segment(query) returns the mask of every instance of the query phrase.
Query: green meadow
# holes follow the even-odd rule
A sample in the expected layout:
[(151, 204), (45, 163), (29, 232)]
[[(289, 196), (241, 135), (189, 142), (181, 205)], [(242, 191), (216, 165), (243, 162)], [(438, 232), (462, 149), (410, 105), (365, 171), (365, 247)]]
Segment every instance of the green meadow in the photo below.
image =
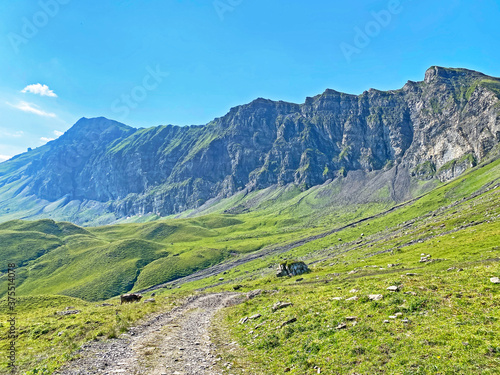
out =
[[(242, 293), (261, 288), (263, 294), (221, 312), (212, 332), (221, 341), (237, 341), (237, 350), (219, 352), (225, 361), (233, 363), (230, 373), (273, 374), (356, 374), (495, 374), (500, 372), (500, 285), (490, 282), (490, 278), (500, 276), (500, 160), (475, 167), (451, 183), (437, 185), (429, 192), (416, 180), (413, 200), (397, 206), (388, 198), (385, 186), (373, 192), (380, 199), (364, 204), (329, 204), (325, 196), (341, 190), (334, 184), (304, 191), (287, 187), (238, 195), (218, 203), (200, 216), (168, 218), (146, 223), (134, 223), (84, 228), (68, 223), (43, 220), (30, 222), (17, 220), (0, 224), (1, 259), (8, 259), (0, 268), (0, 328), (3, 350), (7, 344), (7, 263), (17, 263), (18, 363), (22, 374), (50, 373), (76, 355), (76, 350), (87, 341), (113, 339), (135, 322), (163, 309), (171, 308), (189, 294), (229, 290), (240, 284)], [(262, 249), (294, 242), (326, 232), (330, 234), (295, 247), (291, 251), (260, 258), (206, 279), (158, 290), (157, 304), (134, 304), (119, 306), (118, 295), (174, 280), (210, 266)], [(275, 267), (285, 260), (301, 260), (309, 264), (311, 273), (291, 278), (276, 278)], [(292, 302), (291, 306), (273, 312), (272, 307), (276, 302)], [(57, 315), (68, 307), (82, 311), (74, 315)], [(240, 319), (260, 313), (259, 318), (240, 324)], [(0, 371), (7, 372), (7, 364), (2, 357)], [(382, 294), (381, 300), (370, 300), (372, 294)], [(387, 290), (391, 286), (399, 287), (397, 292)]]

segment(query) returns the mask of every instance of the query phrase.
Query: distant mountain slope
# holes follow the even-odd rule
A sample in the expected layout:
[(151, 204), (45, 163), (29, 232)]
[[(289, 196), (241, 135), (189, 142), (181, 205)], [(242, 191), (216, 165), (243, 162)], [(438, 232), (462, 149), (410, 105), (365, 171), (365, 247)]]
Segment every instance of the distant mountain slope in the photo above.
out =
[[(438, 236), (437, 231), (452, 234), (451, 228), (465, 229), (472, 225), (492, 223), (495, 236), (499, 235), (498, 208), (500, 173), (500, 159), (474, 167), (464, 175), (414, 200), (393, 208), (388, 204), (340, 204), (331, 210), (328, 196), (339, 190), (329, 185), (314, 187), (304, 192), (290, 191), (293, 187), (282, 188), (289, 191), (264, 190), (253, 192), (231, 204), (242, 209), (254, 204), (257, 210), (236, 215), (211, 214), (192, 218), (178, 219), (164, 219), (151, 223), (137, 223), (84, 228), (65, 222), (55, 222), (49, 219), (34, 221), (15, 220), (0, 224), (0, 259), (8, 260), (0, 269), (0, 299), (6, 295), (8, 281), (7, 264), (16, 263), (16, 288), (18, 295), (60, 294), (95, 301), (177, 280), (225, 261), (233, 264), (232, 277), (252, 277), (246, 271), (252, 270), (259, 280), (261, 272), (274, 266), (279, 256), (292, 257), (293, 251), (284, 252), (292, 247), (304, 254), (318, 252), (334, 254), (336, 246), (363, 247), (364, 251), (374, 254), (385, 253), (388, 248), (375, 246), (367, 236), (375, 234), (383, 238), (388, 227), (397, 234), (390, 239), (395, 242), (394, 248), (418, 242), (414, 239)], [(436, 216), (448, 226), (427, 225), (416, 230), (411, 223)], [(205, 283), (218, 283), (223, 271), (219, 267), (217, 271), (207, 270)], [(456, 205), (466, 205), (469, 217), (467, 222), (456, 210)], [(482, 245), (497, 246), (495, 237), (483, 236)], [(248, 264), (242, 260), (247, 254), (258, 260)], [(362, 190), (353, 192), (362, 196)], [(408, 238), (404, 241), (399, 238), (403, 235)], [(468, 242), (459, 242), (465, 248)]]
[[(149, 219), (183, 212), (237, 193), (293, 184), (302, 190), (341, 179), (353, 172), (361, 185), (387, 171), (392, 170), (391, 177), (384, 182), (391, 200), (397, 202), (410, 198), (415, 181), (446, 180), (454, 178), (484, 158), (500, 141), (500, 80), (475, 71), (432, 67), (426, 73), (423, 82), (409, 82), (400, 90), (384, 92), (371, 89), (358, 96), (328, 90), (300, 105), (261, 99), (231, 109), (228, 114), (204, 126), (162, 126), (138, 130), (104, 118), (80, 120), (64, 135), (44, 146), (0, 164), (0, 220), (49, 217), (87, 225), (104, 224), (140, 215)], [(367, 197), (376, 203), (380, 197)]]

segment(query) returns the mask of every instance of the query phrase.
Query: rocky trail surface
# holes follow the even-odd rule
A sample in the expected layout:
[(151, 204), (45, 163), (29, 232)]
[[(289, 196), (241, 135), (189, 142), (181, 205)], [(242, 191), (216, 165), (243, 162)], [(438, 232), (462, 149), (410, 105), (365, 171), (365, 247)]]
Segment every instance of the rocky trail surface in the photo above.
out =
[(214, 375), (222, 373), (214, 367), (217, 362), (214, 345), (209, 338), (209, 327), (214, 314), (222, 308), (238, 303), (242, 299), (241, 295), (233, 293), (217, 293), (190, 297), (183, 305), (158, 315), (146, 322), (136, 327), (131, 328), (128, 333), (122, 335), (117, 339), (91, 343), (82, 347), (79, 358), (71, 362), (57, 373), (63, 375), (114, 374), (137, 375), (146, 374), (150, 375), (175, 374), (199, 374)]

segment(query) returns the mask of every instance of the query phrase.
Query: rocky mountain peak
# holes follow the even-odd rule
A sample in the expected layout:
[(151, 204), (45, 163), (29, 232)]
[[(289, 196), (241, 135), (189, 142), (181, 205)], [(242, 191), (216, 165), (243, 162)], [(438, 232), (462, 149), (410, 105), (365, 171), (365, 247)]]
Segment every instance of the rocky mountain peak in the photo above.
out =
[(433, 66), (426, 71), (425, 76), (424, 82), (428, 84), (441, 80), (446, 80), (469, 79), (475, 79), (487, 76), (479, 72), (472, 70), (461, 68), (446, 68), (437, 66)]
[(66, 138), (77, 139), (82, 137), (86, 137), (92, 134), (101, 134), (115, 136), (119, 134), (127, 134), (135, 131), (136, 129), (116, 121), (108, 119), (104, 117), (88, 118), (82, 117), (62, 136)]
[[(484, 158), (500, 142), (500, 80), (471, 70), (435, 67), (426, 70), (425, 83), (408, 81), (402, 90), (382, 91), (371, 89), (358, 96), (343, 93), (330, 89), (299, 104), (259, 98), (250, 103), (232, 108), (226, 115), (202, 126), (162, 126), (139, 130), (106, 118), (82, 118), (68, 131), (54, 142), (2, 164), (0, 171), (0, 188), (18, 180), (24, 194), (53, 203), (64, 197), (70, 202), (97, 207), (95, 216), (110, 214), (117, 218), (138, 215), (154, 214), (164, 216), (196, 208), (214, 199), (229, 197), (238, 192), (291, 184), (305, 189), (345, 178), (356, 178), (359, 186), (366, 182), (366, 178), (393, 172), (390, 198), (400, 202), (410, 197), (411, 178), (450, 180)], [(60, 219), (67, 219), (66, 212), (76, 212), (62, 205)], [(14, 199), (9, 212), (20, 210)]]

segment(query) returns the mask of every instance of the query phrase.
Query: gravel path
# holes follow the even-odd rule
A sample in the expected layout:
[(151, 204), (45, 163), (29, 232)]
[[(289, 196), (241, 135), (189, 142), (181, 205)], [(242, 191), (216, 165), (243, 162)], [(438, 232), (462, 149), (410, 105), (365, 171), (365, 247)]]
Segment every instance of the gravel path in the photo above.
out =
[(190, 297), (185, 304), (170, 311), (156, 316), (144, 324), (130, 329), (128, 333), (122, 335), (117, 339), (100, 342), (93, 342), (83, 347), (79, 358), (71, 362), (57, 373), (63, 375), (112, 374), (139, 375), (146, 374), (150, 375), (175, 374), (199, 374), (214, 375), (222, 373), (214, 369), (217, 359), (208, 333), (211, 320), (216, 312), (220, 309), (237, 303), (242, 299), (241, 295), (233, 293), (218, 293), (206, 295)]

